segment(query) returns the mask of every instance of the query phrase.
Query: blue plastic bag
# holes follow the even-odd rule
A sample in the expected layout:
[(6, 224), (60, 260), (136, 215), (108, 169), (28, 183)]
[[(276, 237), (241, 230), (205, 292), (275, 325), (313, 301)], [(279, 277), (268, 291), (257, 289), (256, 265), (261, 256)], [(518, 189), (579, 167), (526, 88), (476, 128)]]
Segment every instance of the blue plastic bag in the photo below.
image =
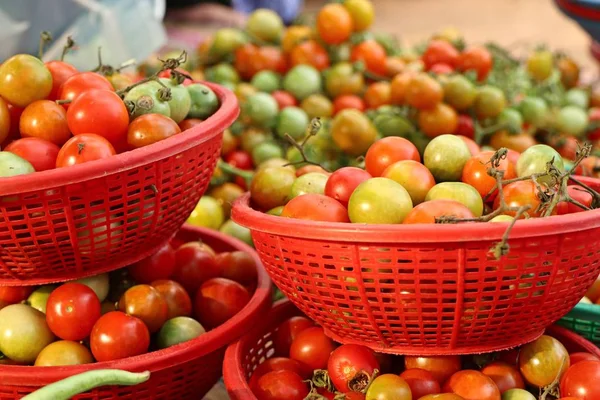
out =
[(281, 16), (285, 23), (290, 24), (300, 13), (304, 4), (304, 0), (232, 0), (233, 7), (237, 10), (244, 13), (250, 13), (259, 8), (267, 8), (272, 10)]

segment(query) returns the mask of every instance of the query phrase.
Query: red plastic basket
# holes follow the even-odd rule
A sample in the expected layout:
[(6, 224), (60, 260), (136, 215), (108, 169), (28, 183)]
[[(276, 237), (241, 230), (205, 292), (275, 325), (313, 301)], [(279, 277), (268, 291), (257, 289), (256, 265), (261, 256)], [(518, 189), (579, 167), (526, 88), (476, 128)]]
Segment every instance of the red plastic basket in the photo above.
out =
[(219, 110), (202, 123), (180, 134), (158, 143), (109, 158), (75, 166), (9, 178), (0, 179), (0, 285), (34, 285), (79, 278), (113, 270), (132, 263), (146, 256), (172, 237), (189, 215), (206, 189), (220, 153), (223, 131), (233, 123), (239, 112), (236, 98), (229, 90), (216, 85), (208, 84), (217, 94), (221, 103)]
[[(272, 216), (252, 209), (249, 205), (249, 194), (234, 203), (232, 220), (250, 229), (258, 253), (274, 283), (307, 315), (322, 325), (329, 336), (339, 342), (362, 344), (381, 352), (415, 355), (441, 355), (489, 352), (513, 347), (534, 340), (550, 325), (564, 315), (579, 301), (600, 272), (600, 210), (517, 222), (510, 236), (510, 253), (497, 261), (488, 251), (504, 234), (507, 224), (379, 225), (316, 222)], [(590, 185), (600, 188), (600, 180), (584, 179)]]
[[(223, 374), (226, 388), (232, 400), (256, 400), (248, 384), (248, 380), (256, 368), (264, 361), (274, 356), (272, 337), (281, 323), (294, 316), (303, 314), (290, 302), (285, 300), (275, 305), (262, 325), (254, 329), (227, 348), (223, 365)], [(563, 343), (569, 352), (588, 352), (600, 357), (600, 349), (590, 342), (567, 329), (557, 326), (551, 326), (546, 333), (556, 338)]]
[(256, 324), (256, 320), (269, 310), (271, 298), (271, 283), (254, 250), (242, 242), (215, 231), (185, 225), (175, 238), (185, 242), (201, 239), (218, 252), (240, 250), (253, 254), (257, 263), (258, 275), (257, 288), (247, 306), (234, 317), (219, 327), (191, 341), (162, 350), (122, 360), (77, 366), (61, 367), (0, 366), (0, 399), (5, 400), (17, 399), (45, 385), (88, 370), (108, 368), (122, 369), (134, 372), (151, 371), (151, 376), (148, 382), (133, 387), (102, 387), (73, 398), (78, 400), (117, 399), (145, 400), (150, 399), (200, 399), (214, 386), (221, 376), (223, 359), (227, 345), (236, 340)]

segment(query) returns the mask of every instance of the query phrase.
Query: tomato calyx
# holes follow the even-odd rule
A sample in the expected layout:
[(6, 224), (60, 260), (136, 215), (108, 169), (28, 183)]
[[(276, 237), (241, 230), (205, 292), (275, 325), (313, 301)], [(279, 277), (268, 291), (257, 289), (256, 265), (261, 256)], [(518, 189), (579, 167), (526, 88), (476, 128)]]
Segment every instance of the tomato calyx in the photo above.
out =
[(562, 369), (569, 360), (567, 355), (567, 357), (563, 357), (560, 367), (556, 376), (550, 384), (543, 388), (543, 392), (541, 392), (539, 399), (542, 400), (546, 400), (548, 396), (552, 396), (558, 399), (561, 397), (559, 387), (561, 378), (565, 371)]
[(356, 392), (365, 393), (373, 380), (378, 376), (379, 372), (376, 368), (372, 375), (362, 370), (357, 373), (348, 383), (348, 387), (352, 392)]
[(313, 378), (309, 381), (310, 385), (314, 388), (322, 388), (332, 393), (336, 392), (335, 391), (335, 386), (334, 386), (327, 370), (318, 369), (313, 372)]

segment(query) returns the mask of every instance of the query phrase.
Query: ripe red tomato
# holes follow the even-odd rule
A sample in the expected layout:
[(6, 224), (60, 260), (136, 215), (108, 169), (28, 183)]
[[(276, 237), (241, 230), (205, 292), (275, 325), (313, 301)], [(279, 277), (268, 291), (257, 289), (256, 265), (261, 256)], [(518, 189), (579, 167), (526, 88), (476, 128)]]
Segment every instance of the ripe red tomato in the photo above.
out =
[(456, 66), (459, 58), (459, 52), (452, 44), (445, 40), (433, 39), (428, 45), (421, 58), (424, 64), (426, 70), (430, 70), (435, 64), (445, 64), (453, 68)]
[(525, 385), (524, 381), (518, 369), (514, 366), (501, 362), (491, 362), (480, 371), (485, 375), (489, 376), (496, 384), (501, 393), (514, 388), (524, 389)]
[(187, 118), (189, 119), (185, 119), (179, 123), (179, 126), (182, 132), (192, 128), (197, 125), (201, 124), (203, 122), (201, 119), (193, 118)]
[(117, 153), (111, 143), (103, 137), (95, 134), (80, 134), (68, 140), (63, 146), (58, 154), (56, 161), (56, 168), (68, 167), (88, 162), (111, 157)]
[(115, 92), (107, 90), (98, 90), (89, 90), (81, 94), (71, 103), (67, 112), (67, 120), (69, 128), (74, 135), (93, 133), (103, 137), (109, 141), (118, 150), (127, 139), (127, 132), (129, 124), (129, 115), (126, 107), (122, 100)]
[(29, 296), (35, 289), (34, 287), (26, 286), (0, 286), (0, 302), (5, 303), (8, 305), (13, 304), (19, 303), (27, 299)]
[(290, 54), (290, 61), (292, 66), (303, 64), (311, 65), (321, 72), (330, 66), (329, 56), (325, 48), (316, 41), (314, 40), (308, 40), (296, 45)]
[(259, 378), (253, 390), (254, 395), (260, 400), (303, 400), (308, 395), (309, 391), (307, 386), (303, 381), (300, 375), (292, 371), (286, 370), (270, 371)]
[(49, 100), (54, 100), (58, 99), (59, 95), (59, 91), (62, 84), (69, 78), (74, 75), (78, 73), (77, 69), (73, 66), (67, 63), (62, 61), (55, 60), (44, 63), (52, 75), (52, 89), (48, 97)]
[[(600, 108), (595, 107), (589, 110), (589, 122), (591, 123), (600, 121)], [(595, 141), (600, 139), (600, 128), (598, 128), (592, 131), (587, 134), (588, 140)]]
[(445, 383), (443, 388), (444, 392), (454, 393), (462, 397), (466, 400), (501, 400), (501, 392), (492, 379), (479, 371), (471, 370), (463, 370), (457, 372), (451, 376), (449, 380)]
[(577, 352), (575, 353), (571, 353), (569, 356), (570, 360), (570, 364), (571, 366), (579, 362), (584, 361), (600, 361), (600, 359), (594, 355), (590, 353), (584, 352)]
[(182, 285), (192, 296), (202, 284), (210, 279), (220, 276), (221, 272), (216, 262), (215, 254), (208, 251), (203, 247), (202, 243), (196, 242), (192, 242), (182, 245), (177, 249), (175, 254), (176, 258), (175, 269), (171, 278)]
[(294, 96), (288, 92), (281, 90), (277, 90), (273, 92), (272, 91), (271, 95), (276, 101), (280, 111), (287, 107), (297, 106), (298, 103)]
[(474, 140), (474, 127), (473, 120), (470, 116), (466, 115), (458, 115), (458, 122), (457, 127), (454, 134), (463, 136)]
[(372, 350), (364, 346), (348, 344), (339, 347), (332, 352), (328, 360), (327, 369), (332, 382), (337, 390), (341, 392), (352, 391), (363, 391), (370, 381), (362, 379), (355, 381), (359, 376), (365, 377), (372, 377), (375, 370), (380, 371), (380, 366)]
[(223, 278), (213, 278), (203, 283), (199, 290), (197, 291), (194, 304), (195, 315), (199, 322), (207, 329), (212, 329), (224, 323), (243, 309), (250, 300), (250, 296), (247, 290), (240, 284), (231, 280)]
[(496, 353), (496, 359), (501, 362), (503, 362), (512, 366), (517, 366), (518, 364), (518, 359), (520, 351), (520, 349), (518, 348), (517, 348), (509, 350), (503, 351)]
[(160, 293), (167, 304), (168, 310), (167, 320), (180, 316), (190, 316), (192, 312), (192, 304), (190, 296), (181, 285), (174, 281), (170, 280), (156, 280), (150, 284)]
[(348, 202), (351, 195), (359, 184), (373, 177), (366, 171), (362, 169), (354, 167), (344, 167), (337, 170), (333, 173), (331, 175), (327, 181), (324, 191), (325, 195), (334, 199), (341, 203), (344, 207), (348, 207)]
[(464, 136), (458, 135), (457, 136), (466, 144), (468, 148), (470, 153), (474, 156), (480, 154), (481, 150), (479, 146), (474, 140)]
[(378, 75), (385, 76), (387, 72), (387, 67), (386, 62), (387, 56), (384, 47), (374, 40), (370, 39), (364, 41), (353, 47), (350, 58), (352, 62), (357, 62), (362, 61), (365, 65), (366, 70)]
[(471, 71), (475, 71), (479, 81), (484, 81), (492, 68), (493, 60), (489, 51), (484, 47), (473, 47), (464, 51), (460, 56), (457, 62), (457, 69), (462, 72)]
[(317, 15), (316, 27), (320, 38), (326, 43), (332, 45), (340, 44), (349, 39), (353, 29), (353, 23), (352, 16), (345, 7), (340, 4), (328, 4), (322, 7)]
[(296, 316), (287, 320), (280, 325), (273, 338), (275, 354), (282, 357), (288, 357), (291, 345), (300, 332), (311, 327), (314, 327), (314, 323), (310, 319), (300, 316)]
[(56, 167), (56, 162), (60, 149), (56, 144), (46, 140), (34, 137), (30, 137), (28, 138), (22, 138), (10, 143), (4, 150), (13, 153), (30, 162), (36, 171), (43, 171), (53, 169)]
[(154, 281), (159, 280), (168, 279), (172, 276), (175, 269), (176, 259), (175, 251), (169, 242), (161, 247), (152, 255), (132, 265), (128, 268), (130, 274), (136, 282), (143, 284), (149, 284)]
[(162, 326), (167, 321), (168, 315), (168, 306), (166, 300), (157, 289), (149, 285), (142, 285), (131, 286), (122, 296), (118, 303), (119, 310), (140, 319), (147, 326), (150, 333), (158, 332)]
[(312, 377), (312, 371), (310, 371), (306, 365), (304, 365), (298, 361), (283, 357), (275, 357), (266, 360), (258, 366), (252, 375), (248, 383), (251, 389), (255, 388), (260, 378), (269, 372), (285, 370), (294, 372), (301, 376), (304, 379), (308, 379)]
[(330, 355), (335, 348), (334, 342), (325, 335), (323, 328), (319, 327), (312, 327), (303, 330), (298, 334), (292, 343), (290, 349), (290, 357), (307, 365), (311, 370), (320, 369), (326, 369)]
[(93, 326), (101, 316), (101, 305), (97, 296), (93, 290), (87, 286), (79, 283), (67, 283), (60, 286), (52, 292), (48, 298), (47, 303), (46, 320), (49, 327), (55, 335), (64, 340), (79, 341), (88, 337), (92, 331)]
[[(114, 91), (112, 84), (103, 76), (94, 72), (85, 72), (81, 73), (78, 73), (68, 78), (60, 87), (58, 93), (58, 100), (70, 100), (72, 101), (84, 92), (95, 89)], [(67, 111), (72, 103), (66, 103), (62, 105)]]
[(366, 171), (374, 177), (380, 177), (387, 167), (396, 162), (404, 160), (412, 160), (420, 162), (421, 158), (418, 150), (415, 145), (408, 140), (401, 137), (390, 136), (376, 141), (368, 150), (365, 157), (365, 163)]
[(434, 74), (437, 75), (448, 75), (454, 72), (454, 68), (451, 66), (447, 64), (443, 63), (437, 63), (432, 66), (429, 70), (429, 72)]
[(144, 114), (133, 120), (129, 126), (127, 134), (127, 141), (130, 147), (135, 149), (147, 146), (159, 142), (177, 134), (181, 133), (181, 129), (175, 121), (165, 115), (159, 114)]
[(438, 356), (420, 357), (406, 356), (404, 362), (406, 370), (416, 368), (423, 369), (431, 373), (437, 381), (441, 384), (445, 383), (448, 378), (461, 369), (461, 361), (459, 356)]
[[(462, 181), (474, 187), (483, 198), (496, 186), (496, 179), (488, 174), (488, 171), (491, 167), (490, 160), (495, 153), (492, 151), (487, 151), (480, 153), (468, 160), (463, 169)], [(502, 159), (497, 169), (504, 171), (504, 179), (512, 179), (516, 177), (516, 168), (506, 159)]]
[(285, 217), (308, 220), (330, 222), (349, 222), (348, 211), (341, 203), (334, 199), (325, 195), (308, 193), (295, 197), (284, 206), (281, 216)]
[[(541, 201), (537, 194), (538, 190), (532, 181), (518, 181), (509, 184), (503, 187), (504, 198), (506, 203), (509, 207), (520, 207), (528, 205), (531, 207), (527, 212), (531, 217), (540, 217), (541, 215), (539, 208)], [(494, 204), (494, 209), (499, 208), (499, 197), (496, 197)], [(507, 211), (505, 215), (515, 216), (517, 212)], [(524, 214), (521, 218), (525, 218)]]
[(113, 311), (102, 316), (96, 323), (93, 328), (90, 338), (90, 348), (95, 359), (99, 362), (115, 360), (139, 355), (147, 352), (150, 344), (150, 335), (146, 326), (141, 320), (137, 318), (118, 311)]
[(400, 374), (400, 377), (404, 379), (409, 386), (414, 399), (419, 399), (424, 396), (432, 394), (437, 394), (441, 392), (441, 388), (439, 383), (431, 373), (423, 369), (415, 368), (411, 369), (407, 369)]
[(561, 379), (560, 386), (560, 393), (564, 396), (573, 396), (582, 400), (593, 400), (600, 399), (600, 385), (598, 384), (600, 381), (600, 361), (582, 361), (570, 367)]
[(30, 104), (26, 107), (21, 115), (19, 126), (22, 137), (35, 137), (49, 141), (59, 146), (63, 145), (71, 136), (69, 129), (67, 116), (65, 111), (61, 106), (50, 100), (39, 100)]
[(252, 156), (247, 152), (242, 150), (237, 150), (239, 151), (234, 151), (230, 153), (226, 156), (225, 161), (229, 164), (237, 168), (245, 170), (252, 170), (253, 166)]
[(365, 111), (366, 107), (364, 100), (360, 97), (356, 95), (340, 95), (334, 100), (333, 105), (333, 113), (334, 115), (345, 109), (356, 109), (360, 111)]
[[(570, 197), (574, 200), (591, 209), (593, 198), (591, 194), (583, 189), (577, 186), (568, 186), (567, 191)], [(586, 210), (576, 205), (566, 201), (563, 201), (558, 204), (556, 209), (558, 215), (562, 215), (567, 214), (581, 212)]]
[(235, 281), (245, 286), (255, 284), (258, 277), (257, 266), (254, 258), (249, 253), (242, 251), (219, 253), (216, 258), (217, 267), (221, 270), (221, 277)]
[(234, 66), (244, 80), (250, 80), (258, 71), (267, 70), (283, 73), (287, 70), (287, 63), (285, 57), (279, 48), (271, 46), (265, 46), (259, 47), (253, 44), (246, 44), (236, 49), (235, 54), (235, 61)]

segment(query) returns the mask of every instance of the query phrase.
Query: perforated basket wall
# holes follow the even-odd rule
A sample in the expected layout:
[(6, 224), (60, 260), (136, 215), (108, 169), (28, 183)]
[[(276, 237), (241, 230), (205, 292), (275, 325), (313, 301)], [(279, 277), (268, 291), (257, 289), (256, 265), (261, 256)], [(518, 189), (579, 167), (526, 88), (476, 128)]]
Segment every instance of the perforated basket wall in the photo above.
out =
[[(236, 222), (250, 229), (258, 253), (273, 281), (300, 310), (323, 326), (329, 336), (339, 342), (364, 344), (378, 351), (416, 355), (481, 353), (510, 348), (535, 339), (549, 326), (571, 310), (598, 275), (600, 268), (600, 210), (541, 219), (518, 221), (510, 234), (510, 253), (497, 261), (488, 251), (504, 234), (507, 224), (415, 225), (370, 225), (312, 222), (272, 216), (250, 209), (247, 194), (235, 204), (232, 215)], [(587, 180), (588, 184), (600, 187), (600, 181)]]
[(600, 305), (590, 304), (577, 304), (573, 309), (558, 322), (558, 324), (571, 330), (594, 343), (598, 346), (600, 346)]
[(182, 242), (196, 241), (200, 239), (218, 252), (240, 250), (253, 254), (257, 263), (258, 275), (257, 288), (247, 306), (231, 319), (222, 325), (193, 340), (162, 350), (121, 360), (76, 366), (62, 367), (44, 367), (0, 366), (0, 400), (16, 400), (44, 385), (60, 380), (75, 374), (94, 369), (116, 368), (134, 372), (151, 371), (150, 381), (139, 385), (128, 387), (111, 386), (98, 388), (90, 392), (74, 397), (75, 400), (123, 399), (138, 400), (160, 399), (169, 400), (200, 400), (217, 383), (222, 373), (222, 366), (226, 346), (236, 340), (253, 326), (257, 318), (268, 311), (271, 303), (271, 283), (258, 258), (253, 250), (242, 242), (212, 230), (195, 228), (185, 225), (175, 238)]
[[(223, 366), (223, 374), (226, 388), (232, 400), (257, 400), (247, 383), (252, 374), (261, 363), (275, 355), (273, 340), (274, 335), (281, 323), (292, 317), (303, 314), (290, 302), (285, 300), (275, 305), (261, 326), (254, 329), (242, 337), (236, 342), (231, 344), (227, 349)], [(600, 357), (600, 350), (592, 343), (572, 332), (561, 327), (554, 325), (547, 329), (546, 333), (558, 339), (567, 349), (570, 353), (577, 352), (588, 352)]]
[(187, 218), (206, 189), (220, 153), (223, 131), (233, 123), (239, 111), (235, 97), (230, 91), (215, 85), (211, 85), (220, 98), (221, 107), (215, 114), (202, 123), (180, 134), (155, 144), (106, 159), (75, 166), (10, 178), (0, 179), (0, 285), (33, 285), (79, 278), (115, 269), (132, 263), (148, 255), (172, 236)]

